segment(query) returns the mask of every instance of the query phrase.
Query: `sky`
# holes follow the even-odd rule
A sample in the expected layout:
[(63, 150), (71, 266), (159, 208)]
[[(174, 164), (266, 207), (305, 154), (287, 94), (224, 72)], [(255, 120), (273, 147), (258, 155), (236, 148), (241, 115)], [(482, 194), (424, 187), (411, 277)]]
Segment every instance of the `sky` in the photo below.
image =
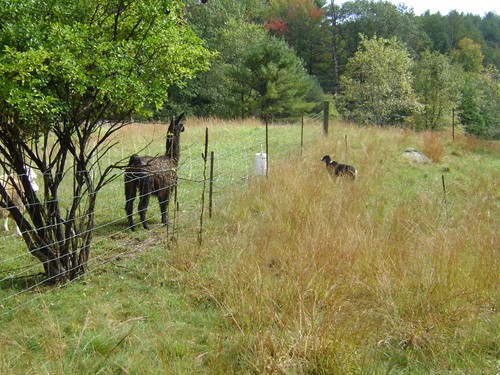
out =
[[(416, 15), (420, 15), (429, 9), (433, 13), (437, 13), (438, 11), (443, 15), (447, 15), (452, 10), (457, 10), (458, 12), (471, 13), (483, 16), (488, 12), (492, 11), (499, 15), (500, 15), (500, 0), (491, 1), (493, 0), (388, 0), (397, 5), (402, 3), (409, 7), (413, 8)], [(338, 0), (334, 2), (339, 5), (347, 0)]]

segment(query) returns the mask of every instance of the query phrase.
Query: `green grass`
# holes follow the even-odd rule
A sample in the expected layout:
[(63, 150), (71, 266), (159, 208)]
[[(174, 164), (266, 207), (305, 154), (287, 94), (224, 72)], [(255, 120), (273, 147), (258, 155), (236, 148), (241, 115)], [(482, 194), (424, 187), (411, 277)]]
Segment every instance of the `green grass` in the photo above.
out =
[[(182, 138), (179, 227), (177, 242), (160, 225), (157, 203), (152, 199), (148, 215), (155, 226), (152, 231), (125, 232), (123, 185), (121, 177), (106, 188), (100, 198), (96, 221), (98, 226), (92, 252), (91, 272), (82, 280), (57, 289), (23, 292), (24, 279), (4, 279), (0, 285), (0, 373), (94, 374), (135, 373), (217, 374), (236, 373), (409, 373), (497, 373), (499, 366), (499, 213), (499, 144), (459, 136), (453, 144), (445, 132), (431, 135), (395, 130), (334, 124), (327, 139), (321, 136), (320, 124), (305, 126), (305, 150), (300, 151), (300, 126), (270, 126), (270, 178), (252, 178), (254, 155), (264, 143), (264, 128), (256, 123), (228, 124), (189, 121)], [(150, 143), (149, 154), (162, 153), (164, 126), (133, 126), (118, 135), (120, 142), (108, 159), (112, 164)], [(210, 147), (215, 153), (214, 218), (205, 218), (202, 245), (197, 244), (203, 173), (201, 158), (206, 125), (209, 129)], [(0, 239), (2, 247), (1, 277), (29, 262), (36, 271), (38, 266), (28, 255), (14, 260), (11, 256), (25, 253), (20, 240), (5, 236)], [(319, 160), (325, 153), (359, 168), (358, 181), (331, 180)], [(431, 150), (437, 162), (423, 165), (411, 163), (399, 155), (405, 147)], [(445, 177), (446, 201), (441, 178)]]

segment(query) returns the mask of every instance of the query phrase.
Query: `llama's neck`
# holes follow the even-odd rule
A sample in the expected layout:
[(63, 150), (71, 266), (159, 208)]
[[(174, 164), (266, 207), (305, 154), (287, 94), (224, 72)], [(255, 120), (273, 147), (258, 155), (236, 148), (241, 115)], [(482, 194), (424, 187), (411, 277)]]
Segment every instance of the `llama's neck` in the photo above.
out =
[(166, 156), (169, 158), (178, 162), (180, 155), (180, 144), (179, 140), (180, 136), (178, 129), (176, 129), (174, 120), (170, 125), (168, 129), (166, 141)]

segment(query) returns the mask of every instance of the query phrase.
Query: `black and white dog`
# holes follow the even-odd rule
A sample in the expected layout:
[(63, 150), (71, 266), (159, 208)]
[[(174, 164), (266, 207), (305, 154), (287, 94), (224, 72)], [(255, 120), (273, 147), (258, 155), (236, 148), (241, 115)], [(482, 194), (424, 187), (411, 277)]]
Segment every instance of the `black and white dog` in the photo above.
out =
[(353, 166), (345, 164), (339, 163), (331, 159), (330, 155), (325, 155), (320, 161), (325, 162), (327, 171), (332, 177), (343, 176), (348, 176), (353, 180), (357, 178), (358, 173), (357, 169)]

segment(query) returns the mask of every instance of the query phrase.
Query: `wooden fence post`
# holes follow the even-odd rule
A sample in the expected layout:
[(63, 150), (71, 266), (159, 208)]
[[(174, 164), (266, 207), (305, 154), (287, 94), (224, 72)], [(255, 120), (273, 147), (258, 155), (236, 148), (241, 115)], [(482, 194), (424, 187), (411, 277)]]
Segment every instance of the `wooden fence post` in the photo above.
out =
[(454, 144), (455, 138), (455, 108), (452, 108), (452, 141)]
[(303, 147), (304, 129), (304, 113), (302, 110), (301, 121), (301, 139), (300, 143), (301, 147), (301, 158), (303, 155)]
[[(178, 240), (178, 217), (180, 209), (178, 199), (178, 187), (177, 183), (174, 187), (174, 204), (173, 208), (174, 214), (172, 232), (172, 239)], [(169, 233), (171, 227), (167, 227), (167, 233)], [(170, 209), (169, 206), (168, 209)]]
[(328, 101), (324, 101), (324, 105), (323, 128), (323, 134), (325, 137), (328, 136), (329, 120), (329, 103)]
[(214, 151), (211, 151), (210, 158), (210, 175), (209, 194), (209, 216), (210, 220), (212, 218), (213, 204), (213, 196), (214, 168)]
[(204, 165), (203, 174), (203, 185), (201, 197), (201, 202), (200, 223), (198, 237), (198, 243), (201, 247), (203, 240), (203, 220), (205, 204), (206, 179), (206, 175), (208, 155), (208, 139), (209, 141), (208, 132), (208, 128), (207, 126), (205, 137), (205, 145), (204, 152), (202, 155)]
[(268, 126), (268, 119), (266, 116), (265, 127), (265, 133), (266, 141), (265, 139), (266, 144), (265, 149), (266, 147), (266, 178), (268, 178), (269, 164), (269, 145)]
[(443, 174), (442, 176), (442, 182), (443, 194), (445, 206), (445, 209), (446, 217), (448, 217), (448, 207), (447, 202), (446, 191), (445, 178)]

